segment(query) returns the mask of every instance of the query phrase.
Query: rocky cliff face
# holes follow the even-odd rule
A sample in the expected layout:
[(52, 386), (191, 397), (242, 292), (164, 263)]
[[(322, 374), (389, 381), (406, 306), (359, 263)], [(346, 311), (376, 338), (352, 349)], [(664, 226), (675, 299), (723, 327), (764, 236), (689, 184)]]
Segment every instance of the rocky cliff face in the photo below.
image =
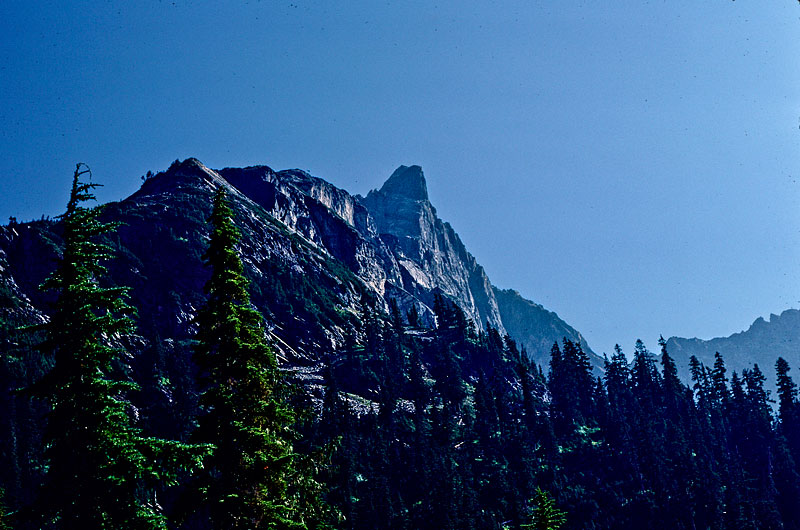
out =
[[(689, 358), (694, 355), (707, 366), (712, 366), (714, 362), (714, 355), (717, 351), (722, 354), (729, 372), (736, 371), (741, 374), (742, 369), (751, 367), (756, 363), (767, 377), (768, 385), (773, 389), (775, 382), (775, 362), (778, 357), (784, 357), (795, 371), (800, 371), (800, 310), (790, 309), (778, 315), (772, 314), (768, 321), (760, 317), (746, 330), (729, 336), (707, 340), (672, 337), (667, 341), (668, 352), (675, 358), (684, 379), (688, 381), (689, 377), (688, 366)], [(797, 380), (797, 374), (793, 371), (792, 376)]]
[[(189, 159), (147, 180), (136, 194), (105, 209), (106, 218), (124, 223), (110, 242), (120, 256), (110, 264), (112, 282), (131, 286), (133, 302), (139, 308), (140, 326), (148, 336), (191, 337), (191, 317), (203, 301), (202, 289), (208, 275), (201, 258), (206, 243), (211, 194), (219, 185), (228, 188), (242, 233), (241, 251), (247, 274), (253, 283), (253, 301), (267, 316), (282, 354), (301, 363), (342, 344), (349, 333), (358, 333), (358, 320), (365, 311), (386, 309), (393, 299), (404, 313), (414, 305), (425, 324), (433, 324), (433, 298), (440, 293), (459, 305), (480, 329), (487, 323), (517, 340), (537, 362), (546, 363), (552, 343), (565, 337), (579, 342), (591, 353), (581, 335), (554, 314), (512, 292), (494, 289), (486, 274), (449, 224), (441, 220), (429, 200), (424, 174), (419, 166), (400, 166), (380, 188), (363, 197), (353, 196), (325, 181), (298, 170), (274, 171), (266, 166), (211, 170), (195, 159)], [(58, 223), (29, 223), (0, 229), (0, 252), (5, 252), (4, 283), (19, 291), (15, 297), (30, 297), (30, 311), (46, 310), (47, 298), (35, 288), (52, 268), (51, 260), (59, 253)]]
[(394, 258), (378, 236), (376, 229), (365, 207), (352, 196), (321, 179), (315, 178), (300, 170), (292, 170), (276, 172), (265, 166), (240, 169), (227, 168), (219, 171), (220, 175), (235, 188), (266, 210), (269, 214), (288, 228), (345, 264), (372, 289), (381, 295), (385, 292), (386, 282), (400, 284), (400, 271)]
[(429, 200), (424, 173), (420, 166), (399, 166), (379, 190), (374, 190), (361, 200), (374, 220), (381, 238), (395, 257), (400, 268), (403, 289), (425, 304), (431, 305), (433, 293), (439, 292), (456, 302), (479, 327), (483, 328), (486, 323), (517, 340), (537, 362), (546, 364), (553, 343), (564, 338), (579, 342), (590, 355), (595, 366), (602, 367), (602, 360), (593, 353), (581, 335), (553, 313), (536, 304), (525, 299), (515, 291), (502, 291), (493, 286), (483, 268), (468, 251), (451, 225), (441, 220)]
[(431, 304), (433, 293), (439, 292), (456, 302), (480, 328), (486, 323), (505, 332), (491, 285), (483, 269), (466, 249), (452, 227), (438, 218), (435, 208), (429, 202), (426, 183), (420, 166), (400, 166), (379, 190), (373, 190), (362, 201), (374, 219), (381, 237), (396, 258), (401, 271), (401, 287), (426, 303)]
[[(12, 275), (8, 265), (6, 253), (0, 249), (0, 327), (5, 338), (12, 340), (20, 338), (11, 336), (10, 330), (17, 327), (45, 323), (46, 319), (43, 313), (35, 308), (27, 295), (20, 289)], [(0, 342), (3, 348), (10, 345)], [(14, 231), (13, 225), (10, 230)]]

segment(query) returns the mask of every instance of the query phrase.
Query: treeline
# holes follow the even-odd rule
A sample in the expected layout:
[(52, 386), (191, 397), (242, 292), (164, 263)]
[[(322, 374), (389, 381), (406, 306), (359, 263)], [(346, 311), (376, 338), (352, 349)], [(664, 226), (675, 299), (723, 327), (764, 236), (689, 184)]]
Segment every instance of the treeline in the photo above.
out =
[(210, 529), (246, 528), (447, 530), (464, 529), (800, 529), (800, 404), (787, 362), (777, 359), (778, 400), (774, 409), (764, 386), (765, 375), (758, 366), (729, 375), (719, 353), (712, 367), (691, 359), (692, 384), (683, 384), (663, 340), (657, 355), (637, 341), (631, 360), (617, 347), (601, 374), (595, 373), (580, 345), (567, 340), (553, 346), (549, 366), (536, 366), (511, 338), (488, 326), (479, 332), (459, 308), (440, 295), (435, 298), (436, 328), (421, 327), (416, 309), (402, 315), (394, 302), (386, 315), (365, 295), (362, 314), (341, 349), (320, 353), (321, 365), (305, 368), (321, 378), (286, 378), (267, 342), (263, 319), (252, 307), (236, 246), (239, 235), (223, 193), (217, 193), (210, 222), (213, 230), (204, 258), (211, 271), (205, 304), (198, 312), (191, 358), (173, 357), (160, 336), (134, 360), (130, 352), (140, 349), (125, 288), (105, 284), (102, 262), (112, 256), (98, 238), (116, 228), (98, 220), (99, 209), (84, 207), (94, 185), (82, 182), (83, 168), (77, 168), (70, 203), (62, 218), (64, 249), (58, 267), (43, 286), (52, 290), (55, 305), (48, 321), (15, 332), (26, 320), (15, 298), (4, 292), (0, 330), (4, 339), (0, 371), (0, 523), (0, 528), (157, 528)]
[(414, 529), (521, 528), (530, 522), (537, 487), (553, 492), (557, 506), (567, 512), (565, 528), (736, 529), (800, 529), (800, 482), (796, 462), (800, 455), (800, 420), (796, 389), (784, 359), (778, 359), (779, 414), (774, 417), (759, 366), (728, 377), (721, 354), (711, 368), (692, 358), (693, 387), (683, 384), (662, 339), (660, 356), (653, 355), (639, 340), (630, 363), (618, 346), (602, 374), (593, 374), (589, 359), (579, 345), (567, 340), (552, 347), (549, 370), (533, 365), (513, 341), (490, 327), (477, 334), (458, 308), (440, 299), (437, 305), (439, 327), (433, 331), (410, 328), (395, 314), (386, 324), (365, 314), (366, 345), (348, 348), (329, 357), (321, 418), (312, 431), (325, 442), (341, 437), (341, 450), (334, 456), (337, 465), (330, 478), (331, 498), (347, 515), (342, 527), (356, 529), (379, 528)]

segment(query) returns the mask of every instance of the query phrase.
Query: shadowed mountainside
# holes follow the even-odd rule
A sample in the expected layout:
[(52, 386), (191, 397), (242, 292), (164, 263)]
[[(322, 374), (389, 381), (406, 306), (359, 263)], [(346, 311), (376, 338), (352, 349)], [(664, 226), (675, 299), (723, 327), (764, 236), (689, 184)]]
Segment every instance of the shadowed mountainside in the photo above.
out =
[(668, 349), (677, 362), (683, 380), (689, 380), (688, 364), (690, 356), (694, 355), (707, 366), (713, 366), (715, 353), (720, 352), (723, 356), (729, 372), (736, 371), (741, 374), (742, 369), (749, 368), (756, 363), (767, 376), (770, 388), (774, 388), (774, 372), (775, 360), (779, 357), (785, 358), (791, 366), (800, 366), (800, 309), (787, 309), (779, 315), (771, 314), (768, 321), (759, 316), (748, 329), (730, 336), (705, 340), (694, 338), (671, 337), (667, 342)]

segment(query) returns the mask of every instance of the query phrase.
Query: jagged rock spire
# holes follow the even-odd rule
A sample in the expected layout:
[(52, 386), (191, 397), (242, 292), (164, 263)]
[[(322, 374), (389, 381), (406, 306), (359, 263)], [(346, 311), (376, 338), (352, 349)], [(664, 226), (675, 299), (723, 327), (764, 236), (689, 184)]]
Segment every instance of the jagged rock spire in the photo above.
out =
[(428, 200), (428, 193), (425, 178), (421, 167), (417, 165), (407, 166), (401, 164), (393, 173), (380, 189), (380, 192), (389, 195), (399, 195), (414, 200), (421, 201)]

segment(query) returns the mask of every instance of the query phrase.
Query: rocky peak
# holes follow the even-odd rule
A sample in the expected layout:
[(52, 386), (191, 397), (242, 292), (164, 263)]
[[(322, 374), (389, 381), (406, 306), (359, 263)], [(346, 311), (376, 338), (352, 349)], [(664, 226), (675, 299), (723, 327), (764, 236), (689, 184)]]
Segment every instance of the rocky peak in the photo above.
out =
[(198, 168), (206, 168), (206, 166), (198, 159), (194, 157), (189, 157), (179, 164), (180, 167), (187, 168), (195, 167)]
[(130, 196), (134, 199), (145, 197), (151, 197), (161, 194), (170, 195), (184, 189), (190, 189), (199, 186), (214, 190), (217, 186), (229, 187), (228, 183), (215, 171), (209, 168), (196, 158), (188, 158), (182, 161), (176, 159), (167, 169), (147, 178), (140, 189)]
[(397, 168), (383, 185), (380, 190), (381, 193), (393, 196), (399, 196), (416, 201), (428, 201), (428, 193), (425, 178), (421, 167), (417, 165), (408, 166), (402, 165)]
[(374, 220), (382, 240), (396, 258), (402, 273), (402, 288), (430, 306), (433, 301), (433, 293), (439, 292), (450, 298), (463, 309), (468, 317), (481, 327), (488, 321), (495, 328), (504, 331), (491, 285), (483, 269), (467, 251), (454, 230), (440, 219), (428, 199), (426, 183), (421, 166), (399, 166), (379, 190), (372, 190), (362, 202)]
[(592, 352), (583, 337), (555, 314), (521, 297), (518, 293), (501, 291), (494, 288), (483, 268), (467, 250), (454, 229), (440, 218), (428, 198), (426, 182), (420, 165), (398, 167), (379, 190), (372, 190), (361, 202), (368, 210), (377, 227), (380, 237), (396, 258), (402, 277), (401, 289), (431, 307), (434, 293), (441, 293), (453, 300), (480, 329), (487, 323), (501, 332), (508, 332), (517, 339), (535, 361), (546, 365), (553, 342), (566, 337), (582, 345), (596, 367), (602, 367), (602, 359)]
[[(208, 232), (207, 219), (212, 192), (221, 185), (228, 190), (243, 235), (240, 252), (256, 288), (254, 297), (274, 326), (273, 334), (294, 349), (298, 358), (342, 342), (350, 316), (361, 314), (365, 294), (374, 294), (378, 305), (387, 309), (393, 299), (403, 314), (413, 306), (427, 325), (432, 325), (435, 295), (442, 294), (457, 304), (481, 329), (487, 322), (501, 333), (510, 332), (536, 361), (544, 364), (553, 341), (566, 337), (585, 343), (577, 333), (554, 314), (514, 293), (506, 295), (494, 289), (482, 267), (465, 247), (453, 227), (440, 219), (429, 199), (421, 166), (399, 166), (382, 186), (363, 197), (354, 196), (328, 182), (300, 170), (274, 171), (266, 165), (214, 170), (191, 157), (145, 179), (140, 191), (106, 209), (106, 216), (124, 223), (118, 234), (124, 250), (111, 269), (119, 283), (132, 286), (134, 300), (142, 306), (140, 314), (154, 315), (152, 321), (187, 334), (192, 313), (199, 304), (207, 273), (200, 258)], [(0, 228), (0, 251), (7, 254), (8, 267), (0, 260), (0, 285), (10, 292), (17, 281), (20, 293), (30, 295), (31, 307), (43, 307), (46, 301), (35, 289), (47, 273), (42, 265), (57, 246), (58, 236), (49, 236), (52, 225), (21, 232), (21, 227)], [(176, 276), (175, 260), (187, 261)]]

